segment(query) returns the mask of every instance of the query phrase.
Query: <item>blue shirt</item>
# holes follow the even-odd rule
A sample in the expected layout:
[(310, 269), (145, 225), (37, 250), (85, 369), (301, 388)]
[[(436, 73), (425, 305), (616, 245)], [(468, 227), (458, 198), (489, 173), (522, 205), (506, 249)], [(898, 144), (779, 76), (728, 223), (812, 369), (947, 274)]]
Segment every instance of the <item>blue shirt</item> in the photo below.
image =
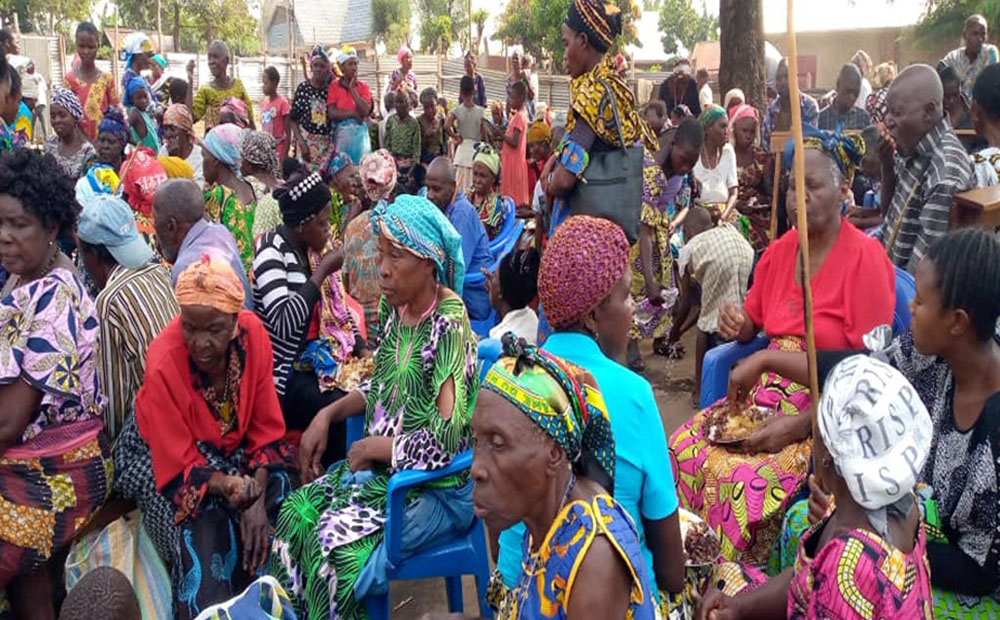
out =
[(179, 249), (177, 258), (172, 268), (172, 284), (176, 287), (178, 276), (191, 264), (200, 260), (203, 255), (207, 254), (226, 259), (243, 284), (245, 296), (244, 307), (252, 311), (254, 310), (252, 294), (245, 269), (241, 260), (241, 256), (231, 232), (224, 225), (202, 219), (195, 223), (187, 233)]
[[(489, 240), (476, 210), (463, 194), (459, 193), (453, 203), (446, 209), (445, 214), (462, 238), (462, 249), (466, 268), (465, 275), (478, 274), (482, 268), (491, 269), (492, 257), (489, 250)], [(489, 316), (491, 309), (484, 282), (483, 284), (465, 286), (462, 294), (470, 319), (483, 320)]]
[[(664, 519), (676, 513), (678, 503), (665, 433), (651, 386), (644, 378), (605, 356), (594, 339), (579, 333), (562, 332), (549, 335), (543, 349), (589, 371), (595, 378), (607, 405), (615, 442), (614, 498), (630, 515), (637, 529), (650, 580), (655, 583), (652, 554), (645, 540), (643, 519), (653, 521)], [(520, 571), (520, 556), (524, 527), (521, 523), (501, 533), (498, 567), (508, 588), (513, 586)]]

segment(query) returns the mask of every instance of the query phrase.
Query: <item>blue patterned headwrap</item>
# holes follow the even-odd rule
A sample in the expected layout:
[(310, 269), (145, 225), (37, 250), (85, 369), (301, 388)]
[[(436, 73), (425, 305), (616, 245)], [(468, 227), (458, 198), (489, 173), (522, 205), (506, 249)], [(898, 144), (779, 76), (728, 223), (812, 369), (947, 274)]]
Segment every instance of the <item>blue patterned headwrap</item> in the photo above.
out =
[(422, 258), (431, 260), (434, 264), (437, 281), (461, 296), (466, 268), (462, 250), (462, 240), (460, 235), (438, 207), (425, 198), (411, 195), (401, 195), (390, 205), (383, 201), (371, 211), (372, 233), (384, 236), (390, 241)]
[(123, 149), (128, 142), (128, 131), (124, 116), (118, 107), (114, 106), (110, 106), (103, 112), (103, 117), (98, 127), (98, 133), (109, 133), (115, 136), (121, 143)]
[[(811, 125), (803, 125), (804, 148), (821, 150), (836, 163), (848, 184), (852, 183), (855, 169), (860, 163), (866, 151), (864, 142), (860, 134), (848, 135), (843, 135), (839, 128), (833, 132), (823, 131)], [(786, 144), (783, 155), (783, 162), (786, 169), (791, 170), (792, 162), (795, 148), (794, 139), (790, 139)]]
[(238, 177), (242, 178), (238, 166), (245, 130), (233, 124), (223, 124), (215, 127), (206, 134), (203, 144), (210, 154), (232, 170)]
[(342, 152), (338, 152), (331, 155), (326, 164), (324, 171), (324, 175), (327, 179), (331, 179), (337, 175), (338, 173), (349, 165), (353, 165), (353, 163), (349, 156)]
[(138, 75), (136, 75), (129, 79), (126, 85), (124, 95), (122, 101), (126, 107), (130, 107), (134, 105), (132, 99), (135, 93), (143, 89), (148, 89), (148, 85), (144, 78)]

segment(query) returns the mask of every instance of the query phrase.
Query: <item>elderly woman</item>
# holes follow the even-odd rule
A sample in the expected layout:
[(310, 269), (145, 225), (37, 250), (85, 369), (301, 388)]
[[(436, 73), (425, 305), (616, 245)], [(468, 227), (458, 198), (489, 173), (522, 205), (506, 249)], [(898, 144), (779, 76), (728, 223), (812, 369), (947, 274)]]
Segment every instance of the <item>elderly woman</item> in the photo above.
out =
[(253, 189), (254, 202), (249, 209), (254, 213), (253, 226), (253, 234), (255, 238), (274, 229), (281, 224), (281, 217), (277, 200), (274, 195), (275, 190), (282, 184), (280, 165), (278, 159), (276, 142), (270, 134), (258, 131), (248, 130), (244, 134), (240, 155), (240, 173)]
[(81, 127), (80, 122), (83, 117), (83, 109), (75, 94), (70, 90), (57, 87), (53, 89), (52, 98), (49, 112), (54, 134), (45, 141), (44, 151), (54, 157), (63, 171), (72, 179), (77, 179), (84, 174), (90, 161), (96, 157), (96, 151)]
[(351, 48), (345, 48), (338, 56), (337, 63), (343, 75), (330, 83), (327, 99), (327, 115), (333, 126), (336, 150), (347, 154), (355, 165), (359, 164), (362, 158), (371, 151), (369, 132), (365, 122), (371, 113), (373, 104), (371, 92), (367, 84), (357, 78), (358, 64), (357, 53)]
[(741, 218), (745, 217), (748, 239), (756, 251), (763, 251), (769, 243), (770, 215), (772, 196), (773, 170), (773, 157), (759, 146), (759, 113), (756, 108), (746, 105), (738, 105), (730, 114), (729, 127), (736, 161), (738, 186), (735, 207)]
[(168, 155), (181, 158), (191, 166), (194, 174), (194, 180), (200, 187), (204, 185), (203, 156), (203, 149), (197, 142), (193, 127), (193, 121), (190, 111), (185, 104), (175, 103), (167, 107), (164, 113), (162, 124), (163, 144), (160, 151), (160, 155)]
[(335, 236), (341, 236), (349, 222), (360, 213), (363, 208), (361, 199), (364, 193), (364, 187), (358, 169), (348, 157), (341, 152), (329, 158), (320, 171), (325, 183), (329, 186), (333, 208), (330, 222)]
[(239, 78), (230, 77), (227, 70), (232, 57), (228, 45), (220, 40), (215, 40), (208, 47), (207, 60), (212, 79), (200, 86), (196, 94), (193, 94), (194, 77), (193, 73), (194, 65), (193, 60), (188, 66), (188, 82), (191, 86), (188, 90), (187, 104), (195, 121), (204, 120), (205, 131), (208, 132), (220, 123), (220, 114), (223, 103), (232, 96), (245, 103), (250, 129), (256, 129), (253, 117), (253, 105), (245, 86)]
[(472, 186), (468, 189), (467, 196), (470, 202), (477, 210), (481, 221), (490, 240), (494, 239), (503, 226), (506, 213), (509, 209), (513, 210), (513, 202), (510, 197), (502, 196), (499, 191), (501, 172), (501, 163), (500, 156), (492, 146), (484, 142), (476, 145), (472, 168)]
[(492, 533), (523, 522), (513, 550), (516, 557), (515, 584), (498, 605), (498, 618), (616, 618), (651, 619), (656, 616), (654, 600), (638, 534), (625, 508), (612, 498), (610, 491), (616, 471), (615, 441), (604, 400), (591, 373), (563, 359), (507, 336), (504, 340), (505, 354), (489, 371), (480, 394), (472, 424), (477, 447), (472, 470), (475, 506)]
[(112, 167), (116, 173), (121, 170), (125, 157), (125, 148), (128, 143), (128, 129), (125, 118), (118, 107), (110, 107), (104, 111), (102, 119), (98, 127), (98, 136), (95, 144), (97, 155), (96, 163)]
[[(729, 304), (720, 311), (718, 332), (725, 338), (746, 342), (763, 330), (771, 340), (770, 350), (803, 351), (802, 281), (812, 282), (816, 347), (821, 350), (862, 347), (862, 336), (876, 326), (893, 322), (895, 272), (882, 247), (841, 217), (841, 205), (849, 192), (854, 170), (863, 153), (861, 137), (833, 135), (808, 127), (804, 153), (806, 205), (809, 224), (810, 274), (800, 273), (798, 232), (792, 229), (769, 246), (758, 264), (743, 308)], [(669, 441), (682, 506), (701, 515), (720, 536), (724, 556), (758, 565), (765, 563), (780, 526), (782, 501), (804, 481), (810, 457), (810, 416), (802, 414), (810, 405), (809, 389), (774, 372), (757, 376), (757, 382), (746, 397), (718, 401), (673, 433)], [(710, 439), (706, 422), (716, 412), (730, 408), (744, 409), (753, 406), (766, 412), (767, 419), (740, 445), (717, 445)], [(794, 180), (787, 195), (791, 221), (795, 221)], [(792, 152), (785, 154), (790, 167)]]
[[(322, 474), (321, 457), (327, 446), (331, 425), (364, 412), (366, 436), (351, 446), (347, 459), (330, 469), (327, 474), (293, 494), (283, 507), (275, 537), (269, 570), (291, 596), (299, 617), (352, 619), (366, 617), (355, 586), (374, 549), (382, 543), (387, 481), (393, 472), (409, 469), (431, 470), (447, 465), (455, 454), (472, 446), (469, 426), (478, 386), (475, 340), (460, 296), (464, 274), (460, 237), (438, 208), (423, 197), (401, 196), (391, 205), (380, 204), (371, 212), (372, 228), (379, 236), (383, 298), (379, 309), (382, 341), (376, 354), (374, 376), (364, 386), (320, 411), (303, 435), (299, 451), (304, 483)], [(467, 501), (472, 488), (465, 473), (437, 482), (434, 490), (419, 490), (412, 499), (427, 497), (449, 501), (457, 493)], [(439, 524), (421, 523), (419, 528), (432, 528)]]
[(330, 60), (322, 46), (316, 45), (309, 54), (310, 76), (298, 85), (295, 91), (290, 114), (291, 134), (294, 140), (299, 158), (310, 165), (311, 169), (315, 170), (324, 163), (333, 151), (333, 141), (331, 135), (331, 126), (327, 117), (327, 99), (332, 79)]
[(732, 118), (733, 110), (747, 103), (744, 92), (738, 88), (734, 88), (727, 91), (723, 100), (723, 107), (731, 119)]
[(725, 109), (712, 103), (703, 110), (698, 120), (704, 131), (704, 141), (700, 158), (693, 170), (693, 175), (702, 189), (696, 202), (711, 213), (714, 221), (731, 222), (736, 218), (735, 207), (738, 195), (737, 163), (733, 147), (729, 140), (729, 124)]
[(268, 557), (269, 529), (292, 485), (285, 470), (290, 452), (284, 442), (285, 428), (272, 377), (272, 349), (265, 327), (253, 313), (243, 309), (243, 286), (227, 262), (206, 256), (183, 271), (177, 280), (176, 293), (181, 312), (148, 347), (145, 380), (136, 397), (136, 422), (139, 433), (149, 447), (157, 491), (173, 503), (181, 538), (177, 570), (182, 579), (174, 591), (176, 612), (180, 618), (195, 618), (204, 607), (235, 596), (251, 582)]
[(240, 156), (245, 132), (236, 125), (226, 124), (217, 127), (208, 132), (203, 143), (203, 171), (207, 189), (205, 193), (206, 215), (210, 220), (221, 223), (230, 231), (235, 239), (245, 268), (250, 272), (253, 258), (253, 240), (254, 212), (251, 207), (256, 202), (253, 188), (242, 176), (240, 169)]
[(10, 276), (0, 294), (0, 396), (4, 418), (0, 433), (0, 518), (4, 532), (0, 545), (0, 590), (6, 590), (14, 618), (54, 618), (55, 591), (51, 582), (51, 558), (62, 553), (110, 492), (110, 446), (101, 429), (102, 398), (98, 387), (96, 342), (98, 329), (95, 307), (69, 259), (58, 250), (57, 238), (73, 235), (78, 209), (70, 179), (53, 171), (59, 166), (52, 157), (28, 149), (0, 156), (0, 260)]
[[(335, 248), (329, 225), (331, 205), (329, 190), (318, 173), (303, 170), (294, 173), (276, 192), (283, 223), (258, 239), (253, 264), (253, 290), (254, 306), (268, 330), (274, 351), (274, 381), (278, 395), (282, 399), (286, 425), (293, 430), (305, 430), (318, 411), (346, 394), (337, 380), (337, 370), (352, 357), (367, 353), (346, 306), (340, 271), (343, 260), (343, 252)], [(344, 424), (339, 424), (330, 447), (331, 461), (343, 458)]]
[[(932, 618), (930, 577), (925, 530), (914, 494), (918, 472), (927, 460), (934, 430), (926, 408), (914, 395), (914, 389), (897, 369), (873, 359), (857, 355), (837, 364), (826, 381), (814, 424), (813, 454), (816, 476), (822, 486), (837, 495), (837, 507), (809, 530), (797, 548), (794, 566), (746, 593), (730, 598), (713, 589), (701, 603), (698, 618), (724, 617), (728, 619), (785, 617), (795, 620), (810, 618)], [(729, 593), (740, 585), (740, 579), (719, 579)]]
[[(632, 321), (630, 249), (623, 231), (610, 221), (584, 216), (571, 216), (557, 231), (544, 251), (539, 278), (539, 297), (555, 330), (544, 343), (545, 351), (587, 370), (601, 387), (605, 399), (615, 405), (607, 411), (615, 440), (613, 450), (615, 463), (612, 490), (617, 504), (628, 514), (638, 533), (638, 562), (654, 588), (650, 594), (667, 614), (678, 604), (684, 575), (677, 495), (669, 463), (660, 456), (667, 452), (666, 438), (650, 382), (616, 362), (624, 356)], [(523, 526), (517, 526), (500, 534), (499, 571), (507, 588), (515, 588), (520, 570)], [(539, 533), (532, 531), (533, 540), (540, 540)]]

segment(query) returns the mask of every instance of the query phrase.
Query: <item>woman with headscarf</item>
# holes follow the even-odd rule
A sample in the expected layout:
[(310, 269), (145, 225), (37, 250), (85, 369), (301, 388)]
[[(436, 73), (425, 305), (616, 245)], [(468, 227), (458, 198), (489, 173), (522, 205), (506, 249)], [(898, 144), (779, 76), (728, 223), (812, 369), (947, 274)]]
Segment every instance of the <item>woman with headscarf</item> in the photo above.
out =
[[(568, 195), (586, 168), (590, 152), (622, 148), (620, 135), (628, 146), (641, 144), (646, 152), (643, 185), (643, 205), (622, 205), (624, 209), (642, 209), (645, 204), (655, 204), (665, 181), (652, 156), (659, 148), (655, 134), (637, 111), (631, 88), (615, 69), (613, 57), (607, 53), (622, 30), (622, 15), (615, 6), (592, 0), (573, 0), (562, 29), (566, 46), (564, 63), (570, 75), (570, 107), (566, 119), (566, 133), (554, 164), (546, 168), (542, 178), (551, 177), (543, 185), (547, 195), (553, 199), (549, 237), (569, 213)], [(610, 120), (609, 100), (613, 97), (618, 110), (621, 126)]]
[(83, 114), (83, 109), (75, 94), (71, 90), (55, 87), (53, 91), (49, 112), (54, 134), (47, 139), (43, 150), (54, 157), (64, 172), (73, 180), (77, 179), (85, 173), (90, 161), (96, 157), (96, 151), (84, 132), (80, 125)]
[(879, 64), (874, 71), (873, 83), (874, 91), (864, 100), (858, 99), (865, 102), (865, 108), (868, 112), (872, 124), (881, 124), (884, 120), (886, 109), (886, 100), (889, 88), (896, 75), (896, 67), (893, 61)]
[(362, 209), (361, 198), (364, 193), (364, 189), (358, 169), (346, 154), (338, 153), (331, 156), (319, 172), (330, 189), (332, 207), (330, 220), (331, 230), (335, 237), (342, 237), (343, 233), (350, 221), (360, 213)]
[(122, 112), (116, 107), (111, 107), (104, 111), (103, 117), (98, 127), (98, 134), (96, 144), (97, 158), (96, 163), (111, 166), (116, 173), (120, 170), (125, 158), (125, 149), (128, 143), (128, 128)]
[[(371, 225), (371, 211), (366, 209), (354, 217), (344, 229), (343, 240), (344, 262), (343, 269), (344, 283), (348, 294), (363, 307), (369, 342), (373, 347), (379, 342), (380, 324), (379, 303), (382, 293), (380, 285), (380, 258), (378, 248), (379, 233)], [(392, 200), (397, 180), (397, 170), (390, 154), (384, 150), (377, 150), (364, 158), (359, 169), (363, 193), (359, 202), (374, 207), (385, 206)], [(345, 168), (351, 165), (348, 157), (339, 155), (343, 159), (336, 164)]]
[(490, 240), (494, 239), (503, 226), (505, 217), (508, 209), (513, 210), (513, 202), (511, 198), (500, 194), (499, 188), (501, 176), (501, 163), (500, 156), (490, 144), (480, 142), (476, 147), (472, 168), (472, 185), (468, 190), (467, 197), (476, 209)]
[[(231, 57), (228, 45), (223, 41), (215, 40), (208, 46), (208, 64), (213, 80), (201, 85), (192, 99), (193, 87), (188, 89), (188, 105), (195, 122), (204, 119), (206, 133), (220, 123), (220, 114), (223, 103), (231, 97), (241, 100), (246, 105), (246, 116), (249, 128), (256, 129), (253, 117), (253, 105), (245, 86), (239, 78), (230, 77), (227, 72)], [(188, 81), (193, 85), (193, 80)]]
[(413, 54), (409, 47), (402, 45), (397, 52), (397, 61), (399, 65), (391, 74), (388, 89), (392, 91), (402, 92), (407, 91), (410, 98), (410, 108), (414, 109), (417, 105), (416, 93), (420, 92), (418, 86), (416, 76), (412, 70), (413, 58)]
[(0, 588), (7, 593), (7, 612), (18, 618), (55, 617), (51, 561), (60, 556), (107, 498), (111, 484), (111, 447), (103, 431), (101, 416), (104, 405), (98, 379), (98, 325), (96, 309), (71, 261), (59, 250), (58, 238), (74, 235), (78, 209), (69, 177), (53, 172), (58, 166), (53, 158), (28, 148), (0, 156), (0, 217), (3, 221), (2, 265), (10, 275), (0, 290), (0, 324), (5, 334), (0, 339), (0, 393), (4, 422), (0, 431), (0, 522), (4, 523), (0, 545)]
[[(253, 266), (253, 296), (255, 309), (269, 331), (274, 351), (274, 381), (288, 428), (303, 432), (320, 410), (345, 395), (344, 384), (338, 381), (338, 371), (352, 359), (367, 353), (345, 304), (341, 273), (343, 255), (330, 234), (329, 221), (331, 207), (329, 190), (318, 173), (301, 170), (293, 174), (276, 192), (281, 211), (282, 224), (261, 236), (257, 243)], [(343, 459), (345, 431), (344, 424), (338, 424), (325, 463)]]
[(155, 152), (144, 147), (137, 147), (131, 153), (119, 172), (122, 196), (131, 207), (135, 215), (138, 230), (150, 245), (155, 247), (154, 238), (155, 231), (152, 211), (153, 199), (158, 188), (168, 178), (165, 170), (158, 160)]
[[(615, 405), (607, 411), (616, 441), (608, 448), (615, 463), (612, 484), (606, 487), (622, 510), (628, 513), (639, 535), (634, 570), (644, 572), (655, 590), (648, 590), (648, 597), (658, 601), (666, 619), (678, 601), (684, 577), (675, 485), (669, 464), (661, 456), (668, 450), (651, 384), (616, 361), (624, 356), (632, 320), (632, 306), (629, 295), (631, 277), (629, 244), (622, 230), (610, 221), (584, 216), (572, 216), (561, 226), (545, 248), (539, 273), (538, 295), (556, 332), (549, 336), (544, 346), (546, 352), (586, 370), (602, 388), (603, 398)], [(507, 589), (515, 589), (522, 562), (523, 525), (510, 528), (511, 523), (494, 524), (486, 517), (491, 533), (507, 527), (500, 535), (497, 569)], [(538, 532), (532, 531), (532, 540), (541, 540)], [(476, 477), (478, 498), (480, 480)]]
[[(836, 365), (826, 380), (813, 427), (813, 458), (816, 480), (836, 496), (836, 507), (806, 532), (797, 549), (794, 566), (749, 591), (730, 597), (717, 590), (710, 591), (700, 605), (699, 618), (785, 617), (795, 620), (810, 618), (931, 618), (931, 579), (927, 556), (927, 529), (922, 520), (915, 493), (919, 473), (928, 458), (934, 429), (927, 411), (904, 376), (888, 364), (863, 356), (854, 356)], [(721, 577), (738, 571), (716, 571), (724, 592), (734, 593), (744, 580)], [(761, 577), (749, 568), (742, 569), (755, 581)]]
[(206, 215), (210, 220), (221, 223), (233, 234), (243, 262), (249, 274), (253, 259), (253, 235), (254, 213), (250, 205), (254, 205), (255, 197), (253, 189), (240, 173), (240, 157), (245, 131), (233, 124), (225, 124), (214, 128), (206, 135), (203, 145), (203, 170), (207, 189), (205, 193)]
[(249, 125), (249, 112), (245, 102), (235, 97), (229, 97), (221, 104), (219, 112), (219, 124), (234, 124), (243, 129), (247, 129)]
[(126, 100), (125, 94), (131, 80), (136, 77), (141, 77), (141, 72), (150, 66), (154, 52), (151, 40), (146, 34), (140, 31), (134, 31), (125, 36), (122, 45), (121, 59), (125, 62), (125, 69), (122, 75), (121, 88), (123, 95), (123, 104)]
[(89, 140), (96, 140), (98, 125), (102, 119), (104, 110), (119, 103), (112, 74), (101, 71), (96, 65), (95, 61), (100, 44), (100, 33), (91, 22), (84, 22), (78, 25), (75, 33), (76, 55), (79, 60), (65, 76), (65, 86), (75, 94), (83, 109), (83, 116), (79, 124)]
[(770, 218), (773, 176), (773, 157), (759, 146), (759, 111), (750, 105), (739, 105), (730, 113), (729, 128), (736, 159), (738, 188), (735, 208), (741, 217), (741, 230), (748, 238), (755, 251), (763, 251), (769, 243)]
[(203, 151), (194, 133), (192, 116), (187, 106), (181, 103), (175, 103), (168, 106), (164, 114), (162, 123), (163, 145), (160, 150), (160, 155), (169, 155), (182, 158), (190, 165), (194, 173), (194, 179), (200, 188), (204, 186)]
[(525, 525), (516, 554), (521, 557), (514, 586), (499, 605), (497, 617), (506, 620), (552, 618), (610, 618), (651, 619), (656, 617), (655, 602), (635, 525), (624, 507), (611, 496), (616, 469), (616, 443), (605, 402), (594, 377), (585, 369), (508, 336), (504, 338), (504, 354), (487, 373), (471, 424), (477, 446), (472, 470), (476, 507), (492, 533), (521, 523)]
[(156, 489), (174, 504), (175, 522), (181, 531), (177, 574), (183, 576), (173, 593), (175, 610), (180, 618), (195, 618), (204, 607), (231, 598), (243, 590), (264, 565), (268, 555), (269, 529), (292, 486), (285, 468), (291, 466), (289, 447), (284, 443), (285, 427), (273, 381), (271, 344), (264, 326), (254, 313), (243, 309), (244, 289), (239, 279), (227, 262), (207, 255), (180, 273), (175, 290), (181, 313), (152, 342), (147, 353), (146, 374), (135, 403), (137, 429), (150, 450)]
[(737, 166), (735, 151), (729, 141), (729, 124), (725, 109), (712, 103), (703, 110), (698, 120), (704, 131), (704, 140), (701, 155), (693, 171), (693, 175), (700, 185), (700, 192), (697, 203), (711, 213), (715, 222), (733, 223), (738, 215), (734, 209), (738, 191)]
[(333, 151), (332, 126), (328, 121), (327, 108), (327, 99), (333, 77), (331, 70), (329, 57), (323, 47), (316, 45), (310, 53), (310, 77), (299, 84), (295, 91), (290, 114), (291, 130), (299, 158), (308, 164), (311, 170), (317, 170), (328, 158)]
[(253, 232), (254, 238), (273, 230), (281, 224), (281, 214), (274, 192), (282, 183), (275, 139), (271, 135), (260, 131), (248, 130), (244, 134), (240, 157), (240, 170), (243, 177), (250, 185), (253, 191), (254, 201), (249, 207), (253, 214)]
[(733, 115), (733, 110), (746, 103), (746, 98), (744, 92), (738, 88), (732, 88), (725, 95), (722, 106), (730, 117)]
[(346, 46), (339, 54), (337, 62), (342, 75), (330, 83), (327, 98), (327, 115), (333, 127), (334, 141), (337, 151), (346, 153), (355, 165), (359, 164), (362, 158), (371, 151), (370, 137), (366, 122), (373, 109), (373, 102), (371, 92), (367, 84), (358, 78), (358, 60), (356, 50)]
[[(366, 617), (360, 591), (356, 597), (355, 584), (375, 548), (383, 541), (387, 483), (392, 473), (408, 469), (429, 470), (445, 467), (455, 455), (472, 446), (469, 426), (478, 386), (476, 343), (460, 296), (464, 277), (460, 237), (439, 208), (425, 198), (406, 195), (389, 205), (381, 202), (371, 213), (372, 228), (379, 236), (383, 297), (379, 308), (382, 341), (376, 353), (372, 380), (319, 412), (302, 437), (300, 448), (303, 482), (311, 482), (291, 496), (281, 510), (269, 570), (290, 595), (299, 617), (356, 619)], [(363, 412), (366, 417), (365, 437), (352, 445), (347, 458), (318, 479), (331, 425)], [(471, 486), (465, 473), (435, 482), (435, 489), (411, 490), (412, 497), (449, 500), (451, 494), (468, 502)], [(423, 523), (417, 527), (428, 528), (435, 524)]]
[[(861, 137), (830, 134), (806, 125), (804, 158), (811, 271), (803, 275), (798, 270), (798, 233), (794, 228), (770, 244), (759, 261), (743, 307), (727, 304), (719, 311), (718, 332), (724, 339), (747, 342), (763, 330), (770, 339), (769, 350), (803, 351), (802, 281), (812, 282), (816, 346), (819, 350), (861, 348), (863, 335), (876, 326), (891, 323), (895, 304), (895, 272), (882, 246), (849, 223), (841, 216), (841, 205), (850, 190), (853, 173), (864, 151)], [(760, 566), (765, 562), (778, 534), (783, 500), (801, 485), (808, 470), (811, 443), (808, 411), (811, 396), (807, 387), (776, 373), (762, 373), (745, 396), (735, 394), (706, 408), (672, 434), (669, 442), (682, 506), (699, 514), (722, 539), (722, 553), (728, 558)], [(739, 445), (718, 445), (711, 438), (709, 420), (729, 409), (744, 410), (755, 407), (766, 419)], [(788, 191), (789, 218), (795, 222), (794, 179)], [(786, 152), (786, 164), (791, 167), (792, 150)]]

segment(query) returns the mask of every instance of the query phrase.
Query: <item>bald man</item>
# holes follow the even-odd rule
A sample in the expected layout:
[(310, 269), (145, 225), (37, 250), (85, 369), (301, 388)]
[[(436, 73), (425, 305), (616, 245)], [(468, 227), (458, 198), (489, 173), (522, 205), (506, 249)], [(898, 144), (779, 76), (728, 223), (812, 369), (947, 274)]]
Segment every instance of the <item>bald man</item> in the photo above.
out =
[(953, 66), (962, 80), (962, 89), (967, 99), (971, 101), (973, 87), (978, 76), (985, 67), (998, 62), (998, 48), (994, 45), (985, 43), (987, 36), (987, 21), (981, 14), (974, 14), (967, 19), (963, 33), (964, 46), (951, 51), (940, 61), (939, 65)]
[(244, 287), (245, 296), (244, 307), (253, 311), (253, 304), (250, 286), (233, 236), (223, 225), (205, 220), (205, 201), (203, 191), (190, 179), (171, 179), (160, 185), (154, 196), (153, 209), (154, 225), (158, 249), (164, 260), (173, 265), (171, 270), (172, 282), (175, 287), (179, 275), (188, 266), (206, 254), (225, 259), (240, 278)]
[(890, 85), (886, 102), (885, 131), (879, 142), (880, 157), (882, 161), (882, 204), (888, 207), (881, 228), (881, 236), (894, 264), (912, 273), (932, 242), (947, 231), (953, 194), (971, 188), (972, 169), (969, 157), (943, 114), (943, 88), (937, 73), (931, 66), (919, 64), (907, 67)]
[(870, 122), (869, 114), (863, 108), (856, 105), (861, 90), (863, 78), (861, 72), (854, 63), (846, 63), (842, 67), (836, 83), (836, 96), (833, 102), (819, 113), (818, 124), (819, 129), (831, 131), (839, 128), (847, 130), (861, 130), (868, 126)]
[[(427, 198), (443, 212), (462, 237), (462, 248), (466, 266), (466, 274), (479, 274), (481, 269), (489, 269), (492, 262), (487, 234), (476, 210), (463, 194), (456, 191), (456, 181), (455, 168), (447, 157), (437, 157), (429, 166), (426, 175)], [(464, 287), (462, 296), (471, 320), (485, 320), (490, 314), (489, 298), (484, 282), (477, 284), (471, 284)]]

